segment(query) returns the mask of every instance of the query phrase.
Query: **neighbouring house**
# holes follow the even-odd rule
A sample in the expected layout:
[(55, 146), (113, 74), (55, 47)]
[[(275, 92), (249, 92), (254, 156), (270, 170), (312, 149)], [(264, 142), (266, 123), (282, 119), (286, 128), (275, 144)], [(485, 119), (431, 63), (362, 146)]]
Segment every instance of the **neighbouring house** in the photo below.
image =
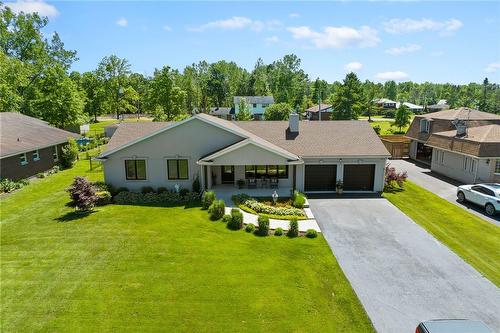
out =
[(233, 107), (212, 107), (214, 108), (210, 108), (209, 114), (213, 116), (215, 116), (222, 119), (230, 120), (234, 120), (235, 118), (235, 108)]
[(445, 110), (449, 109), (449, 105), (447, 104), (447, 100), (443, 99), (441, 99), (435, 104), (431, 105), (427, 105), (427, 112), (436, 112)]
[(431, 170), (457, 180), (468, 183), (500, 181), (500, 116), (468, 108), (459, 108), (416, 116), (405, 135), (411, 139), (410, 150), (410, 158), (430, 165)]
[(328, 104), (320, 104), (319, 106), (315, 105), (307, 109), (306, 108), (305, 115), (306, 119), (311, 120), (318, 120), (320, 119), (319, 115), (321, 112), (321, 120), (329, 120), (331, 119), (331, 115), (333, 111), (333, 106)]
[[(419, 114), (423, 112), (424, 111), (424, 107), (420, 105), (418, 105), (408, 102), (403, 102), (403, 105), (407, 107), (412, 113)], [(399, 108), (400, 104), (401, 103), (398, 103), (397, 108)]]
[(380, 107), (386, 109), (396, 109), (397, 106), (397, 102), (389, 99), (387, 98), (381, 98), (373, 100), (373, 101), (377, 107)]
[(239, 185), (255, 188), (268, 187), (273, 182), (284, 194), (293, 189), (308, 192), (335, 192), (337, 182), (343, 182), (343, 189), (347, 192), (381, 192), (384, 186), (384, 170), (387, 158), (391, 156), (367, 121), (329, 121), (321, 122), (299, 121), (299, 114), (290, 114), (290, 121), (228, 121), (204, 114), (198, 114), (180, 122), (122, 123), (111, 139), (106, 150), (100, 157), (103, 162), (106, 183), (116, 188), (125, 187), (138, 192), (144, 186), (173, 188), (177, 186), (190, 189), (194, 180), (198, 178), (203, 189), (233, 188)]
[(61, 152), (61, 148), (68, 142), (69, 137), (78, 138), (77, 134), (53, 127), (44, 121), (18, 113), (6, 112), (0, 112), (0, 178), (5, 178), (16, 180), (29, 177), (45, 171), (51, 168), (58, 163)]
[(266, 107), (270, 106), (270, 105), (274, 104), (274, 100), (273, 96), (234, 96), (233, 100), (235, 108), (235, 114), (238, 114), (239, 110), (239, 104), (241, 99), (244, 98), (249, 106), (250, 111), (253, 116), (255, 120), (262, 120), (264, 112)]

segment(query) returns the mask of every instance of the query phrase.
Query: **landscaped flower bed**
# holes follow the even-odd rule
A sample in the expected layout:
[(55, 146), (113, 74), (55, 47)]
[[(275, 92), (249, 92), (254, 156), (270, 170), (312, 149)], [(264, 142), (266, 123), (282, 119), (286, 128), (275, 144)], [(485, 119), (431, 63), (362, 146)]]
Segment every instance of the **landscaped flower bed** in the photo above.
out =
[(284, 199), (281, 199), (275, 204), (267, 198), (257, 199), (244, 194), (232, 196), (233, 202), (241, 209), (246, 212), (271, 218), (289, 220), (293, 218), (302, 219), (307, 219), (305, 212), (301, 209), (292, 206), (292, 200), (288, 198)]

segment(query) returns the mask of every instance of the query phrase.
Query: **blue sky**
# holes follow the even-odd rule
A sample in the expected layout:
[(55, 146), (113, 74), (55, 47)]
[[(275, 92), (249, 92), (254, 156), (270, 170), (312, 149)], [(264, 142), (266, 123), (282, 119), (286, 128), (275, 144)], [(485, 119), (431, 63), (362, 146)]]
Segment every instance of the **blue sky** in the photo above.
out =
[(93, 70), (102, 57), (113, 54), (126, 58), (131, 62), (133, 71), (151, 75), (156, 68), (166, 65), (179, 69), (204, 59), (210, 62), (220, 60), (234, 61), (250, 70), (260, 56), (267, 64), (288, 53), (294, 53), (302, 59), (302, 66), (312, 79), (319, 77), (331, 81), (342, 79), (348, 70), (356, 71), (360, 78), (381, 81), (389, 79), (457, 83), (480, 82), (487, 76), (492, 82), (500, 82), (500, 2), (252, 2), (82, 2), (19, 2), (6, 4), (16, 10), (37, 11), (51, 18), (45, 33), (58, 32), (68, 48), (77, 50), (80, 60), (73, 66), (75, 70), (84, 71)]

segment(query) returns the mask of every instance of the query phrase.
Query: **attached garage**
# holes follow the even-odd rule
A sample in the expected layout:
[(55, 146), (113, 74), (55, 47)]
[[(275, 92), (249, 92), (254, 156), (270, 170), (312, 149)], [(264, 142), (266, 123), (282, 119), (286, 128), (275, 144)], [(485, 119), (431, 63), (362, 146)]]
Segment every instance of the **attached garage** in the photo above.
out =
[(374, 187), (375, 168), (375, 164), (344, 164), (343, 183), (343, 187), (344, 191), (373, 191)]
[(305, 183), (304, 189), (306, 192), (317, 191), (335, 191), (337, 169), (337, 165), (305, 165)]

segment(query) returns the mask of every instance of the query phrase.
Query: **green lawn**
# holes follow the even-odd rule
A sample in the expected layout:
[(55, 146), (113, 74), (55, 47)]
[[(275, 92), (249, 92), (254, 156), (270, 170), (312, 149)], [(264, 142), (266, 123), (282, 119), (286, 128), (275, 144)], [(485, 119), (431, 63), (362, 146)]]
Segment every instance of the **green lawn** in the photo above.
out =
[[(117, 120), (103, 120), (105, 121), (100, 121), (96, 123), (91, 123), (90, 125), (90, 129), (89, 136), (92, 137), (97, 135), (95, 134), (103, 134), (104, 132), (104, 127), (120, 122)], [(137, 119), (133, 118), (128, 118), (123, 121), (127, 122), (137, 122)], [(149, 118), (140, 118), (139, 121), (142, 122), (151, 121)]]
[(206, 212), (196, 207), (155, 207), (110, 205), (98, 208), (93, 214), (75, 219), (71, 208), (65, 207), (69, 197), (65, 191), (74, 175), (83, 174), (94, 180), (101, 179), (102, 174), (86, 172), (89, 163), (81, 162), (74, 168), (35, 182), (19, 191), (1, 199), (1, 312), (2, 332), (143, 331), (204, 331), (331, 332), (373, 332), (372, 325), (322, 236), (316, 239), (276, 237), (261, 238), (241, 231), (229, 231), (222, 222), (210, 222)]
[(500, 287), (500, 228), (470, 213), (407, 180), (404, 191), (382, 194), (386, 198), (407, 215), (433, 235), (437, 239), (447, 246), (494, 283)]

